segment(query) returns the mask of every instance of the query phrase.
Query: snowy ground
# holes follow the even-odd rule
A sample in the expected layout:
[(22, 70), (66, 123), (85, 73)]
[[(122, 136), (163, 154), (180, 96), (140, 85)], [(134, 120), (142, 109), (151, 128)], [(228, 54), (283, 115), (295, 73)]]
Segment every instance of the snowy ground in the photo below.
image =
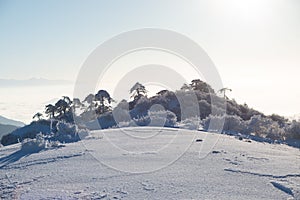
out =
[(152, 128), (147, 128), (127, 128), (122, 131), (117, 129), (93, 132), (90, 136), (80, 142), (67, 144), (63, 147), (44, 150), (38, 153), (22, 152), (19, 144), (0, 148), (0, 194), (2, 198), (11, 199), (300, 199), (300, 150), (285, 145), (260, 143), (246, 140), (239, 140), (231, 136), (185, 130)]

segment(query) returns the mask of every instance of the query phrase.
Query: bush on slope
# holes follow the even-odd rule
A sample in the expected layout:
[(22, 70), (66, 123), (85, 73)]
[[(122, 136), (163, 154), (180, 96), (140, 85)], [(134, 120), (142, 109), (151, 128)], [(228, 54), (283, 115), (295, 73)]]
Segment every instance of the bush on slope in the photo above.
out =
[(30, 124), (18, 129), (17, 129), (11, 133), (2, 137), (1, 142), (1, 144), (6, 145), (14, 144), (22, 141), (27, 138), (31, 138), (31, 139), (35, 138), (37, 134), (41, 132), (44, 134), (51, 134), (52, 131), (56, 131), (55, 128), (57, 121), (53, 121), (53, 124), (54, 130), (50, 130), (50, 126), (51, 122), (48, 120), (40, 120), (38, 121), (34, 121)]

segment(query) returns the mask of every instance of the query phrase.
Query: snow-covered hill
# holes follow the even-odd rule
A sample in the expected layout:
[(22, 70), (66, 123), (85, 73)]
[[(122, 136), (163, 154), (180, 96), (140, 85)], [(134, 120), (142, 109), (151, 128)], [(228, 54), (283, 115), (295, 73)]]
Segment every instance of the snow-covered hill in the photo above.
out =
[(230, 136), (203, 132), (164, 128), (137, 128), (115, 129), (91, 132), (92, 134), (79, 142), (37, 152), (25, 152), (20, 150), (20, 144), (0, 148), (0, 194), (2, 198), (13, 199), (131, 199), (300, 199), (300, 150), (285, 145), (261, 143), (249, 140), (240, 140)]

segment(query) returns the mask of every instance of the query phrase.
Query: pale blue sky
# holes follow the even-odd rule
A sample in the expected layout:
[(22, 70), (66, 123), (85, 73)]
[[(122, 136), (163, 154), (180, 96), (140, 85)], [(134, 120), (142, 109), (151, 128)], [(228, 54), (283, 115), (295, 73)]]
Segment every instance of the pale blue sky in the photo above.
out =
[[(100, 44), (111, 37), (125, 31), (147, 27), (170, 29), (186, 35), (203, 47), (216, 65), (225, 85), (233, 89), (231, 96), (237, 99), (240, 103), (246, 102), (250, 105), (268, 113), (275, 112), (287, 115), (294, 113), (300, 113), (300, 107), (298, 103), (300, 96), (299, 88), (300, 60), (300, 0), (213, 0), (199, 1), (159, 0), (101, 1), (55, 0), (31, 1), (0, 0), (0, 78), (6, 78), (25, 79), (33, 77), (40, 77), (52, 79), (63, 79), (74, 80), (82, 64), (89, 54)], [(285, 91), (289, 104), (284, 103), (276, 88)]]

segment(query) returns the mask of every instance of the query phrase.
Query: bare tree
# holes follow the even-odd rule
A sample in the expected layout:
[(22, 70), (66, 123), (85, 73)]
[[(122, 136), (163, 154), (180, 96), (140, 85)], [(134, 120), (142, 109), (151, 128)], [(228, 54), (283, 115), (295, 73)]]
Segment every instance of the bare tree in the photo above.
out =
[(231, 93), (232, 89), (228, 88), (222, 88), (219, 90), (219, 94), (220, 92), (222, 94), (223, 92), (223, 96), (225, 99), (229, 99), (226, 95), (226, 91), (230, 91)]
[(41, 118), (43, 115), (43, 114), (39, 112), (37, 113), (33, 116), (33, 119), (35, 119), (35, 118), (39, 120), (41, 120)]

